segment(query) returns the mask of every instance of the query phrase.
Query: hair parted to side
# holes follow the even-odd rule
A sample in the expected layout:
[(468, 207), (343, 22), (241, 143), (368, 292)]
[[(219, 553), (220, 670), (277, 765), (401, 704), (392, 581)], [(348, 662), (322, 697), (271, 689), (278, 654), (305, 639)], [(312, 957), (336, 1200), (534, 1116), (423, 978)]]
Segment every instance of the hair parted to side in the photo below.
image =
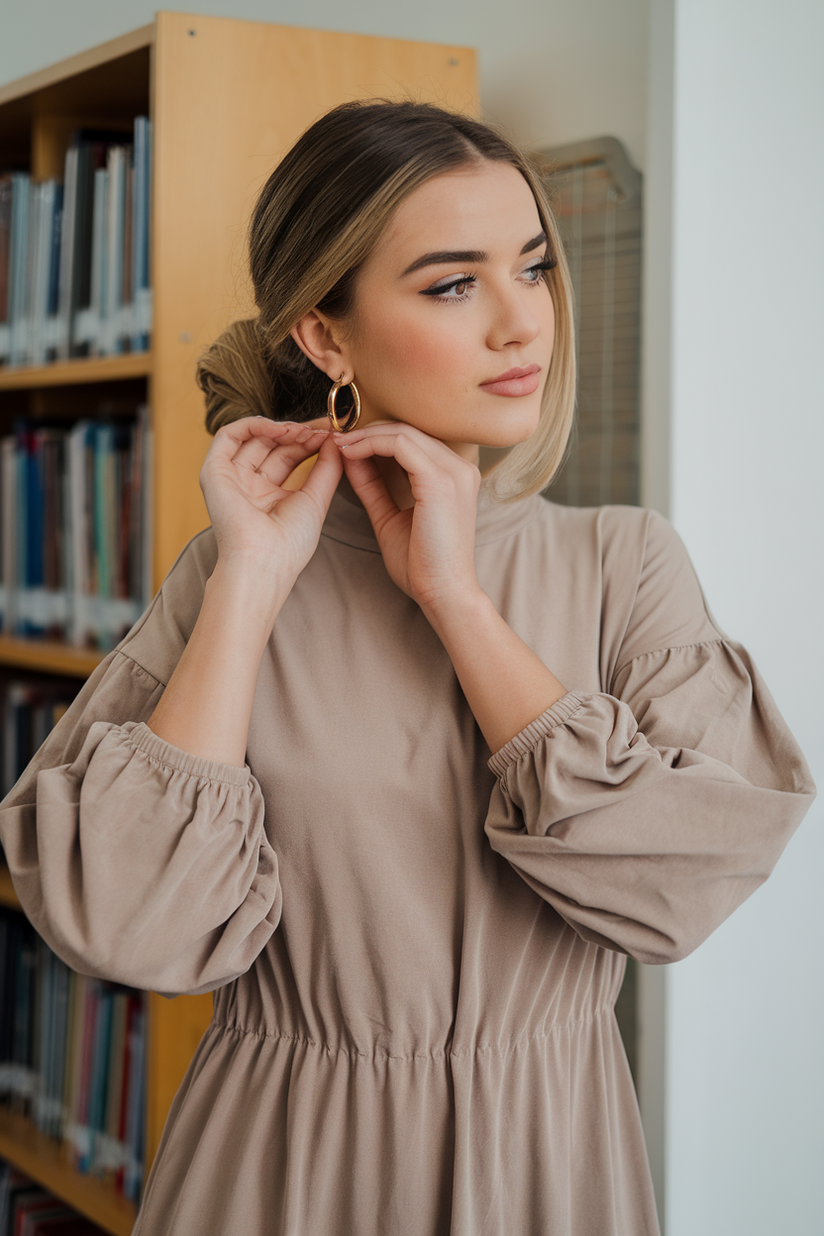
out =
[(257, 413), (278, 420), (305, 421), (324, 414), (330, 382), (291, 339), (290, 331), (305, 314), (316, 307), (333, 319), (345, 320), (355, 309), (357, 275), (400, 203), (430, 178), (487, 160), (511, 164), (523, 175), (533, 193), (555, 266), (545, 273), (555, 309), (555, 340), (538, 429), (530, 439), (515, 446), (490, 477), (493, 492), (500, 500), (514, 500), (545, 488), (562, 464), (572, 424), (575, 398), (575, 353), (571, 283), (560, 237), (541, 178), (527, 156), (490, 125), (424, 102), (366, 100), (343, 103), (320, 118), (302, 135), (267, 180), (254, 208), (250, 229), (250, 268), (259, 317), (234, 322), (200, 358), (196, 377), (206, 396), (206, 427), (212, 434), (229, 422)]

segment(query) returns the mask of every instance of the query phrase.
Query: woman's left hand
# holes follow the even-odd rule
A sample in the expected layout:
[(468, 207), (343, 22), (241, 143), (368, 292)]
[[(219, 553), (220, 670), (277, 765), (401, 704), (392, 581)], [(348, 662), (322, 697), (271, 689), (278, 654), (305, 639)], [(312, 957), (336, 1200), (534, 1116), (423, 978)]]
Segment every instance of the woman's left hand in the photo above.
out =
[[(346, 476), (370, 518), (387, 569), (394, 582), (428, 614), (479, 591), (474, 562), (476, 507), (481, 477), (479, 470), (440, 441), (411, 426), (398, 422), (377, 422), (345, 435), (334, 435), (341, 449)], [(406, 472), (415, 503), (410, 509), (399, 509), (377, 464), (376, 458), (393, 459)]]
[[(401, 423), (376, 422), (348, 435), (335, 436), (341, 450), (346, 476), (370, 517), (388, 571), (394, 582), (419, 604), (448, 652), (465, 697), (492, 752), (497, 750), (567, 693), (565, 688), (497, 612), (477, 581), (474, 562), (475, 520), (480, 473), (477, 467), (455, 454), (449, 447), (419, 430)], [(415, 504), (411, 509), (399, 509), (375, 461), (380, 457), (394, 460), (407, 474)]]

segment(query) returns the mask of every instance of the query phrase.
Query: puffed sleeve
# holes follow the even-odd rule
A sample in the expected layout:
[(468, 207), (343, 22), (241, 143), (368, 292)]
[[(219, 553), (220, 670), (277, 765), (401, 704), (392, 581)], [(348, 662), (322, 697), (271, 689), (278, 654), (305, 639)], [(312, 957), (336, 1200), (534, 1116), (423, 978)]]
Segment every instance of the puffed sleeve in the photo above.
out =
[(740, 645), (723, 636), (711, 618), (682, 542), (665, 520), (648, 512), (647, 545), (631, 615), (615, 659), (616, 668), (604, 693), (571, 691), (491, 757), (490, 766), (497, 778), (485, 827), (490, 843), (584, 939), (626, 953), (645, 963), (666, 963), (685, 957), (765, 880), (816, 794), (807, 764), (750, 657)]
[(247, 970), (279, 924), (281, 901), (277, 859), (264, 830), (264, 802), (259, 784), (249, 769), (192, 756), (153, 734), (147, 724), (196, 620), (210, 566), (202, 547), (189, 543), (151, 605), (123, 642), (99, 665), (0, 807), (0, 836), (16, 890), (27, 917), (58, 956), (80, 972), (171, 995), (214, 990)]

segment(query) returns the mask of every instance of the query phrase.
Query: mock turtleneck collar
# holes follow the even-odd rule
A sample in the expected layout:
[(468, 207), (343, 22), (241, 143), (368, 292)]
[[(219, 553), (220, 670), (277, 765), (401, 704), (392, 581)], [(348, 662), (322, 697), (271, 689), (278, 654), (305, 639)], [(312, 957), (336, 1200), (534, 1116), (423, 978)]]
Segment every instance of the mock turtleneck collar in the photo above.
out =
[[(484, 480), (481, 484), (478, 498), (476, 521), (476, 546), (486, 545), (505, 538), (515, 533), (538, 515), (543, 499), (538, 494), (512, 503), (497, 502), (491, 497), (489, 486)], [(368, 515), (360, 502), (344, 495), (339, 487), (332, 499), (321, 534), (334, 541), (375, 553), (380, 552)]]

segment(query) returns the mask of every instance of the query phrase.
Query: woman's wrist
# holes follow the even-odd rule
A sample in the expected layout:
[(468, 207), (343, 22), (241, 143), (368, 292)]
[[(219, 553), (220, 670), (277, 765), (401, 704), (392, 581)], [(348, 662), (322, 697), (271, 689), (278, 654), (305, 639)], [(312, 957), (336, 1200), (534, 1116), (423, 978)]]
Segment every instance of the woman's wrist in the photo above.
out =
[(207, 589), (212, 598), (224, 597), (236, 607), (245, 630), (250, 636), (257, 627), (264, 641), (268, 638), (276, 618), (294, 584), (296, 575), (278, 567), (270, 560), (264, 563), (242, 559), (238, 556), (224, 557), (219, 555), (213, 574), (207, 582)]
[(424, 611), (449, 655), (467, 701), (491, 751), (496, 752), (567, 693), (567, 689), (509, 626), (497, 611), (488, 596), (479, 587), (442, 599), (440, 605)]
[(461, 639), (479, 620), (490, 616), (490, 611), (497, 616), (497, 612), (488, 596), (476, 581), (473, 585), (453, 589), (421, 603), (421, 609), (432, 627), (448, 651), (451, 643), (456, 639)]

